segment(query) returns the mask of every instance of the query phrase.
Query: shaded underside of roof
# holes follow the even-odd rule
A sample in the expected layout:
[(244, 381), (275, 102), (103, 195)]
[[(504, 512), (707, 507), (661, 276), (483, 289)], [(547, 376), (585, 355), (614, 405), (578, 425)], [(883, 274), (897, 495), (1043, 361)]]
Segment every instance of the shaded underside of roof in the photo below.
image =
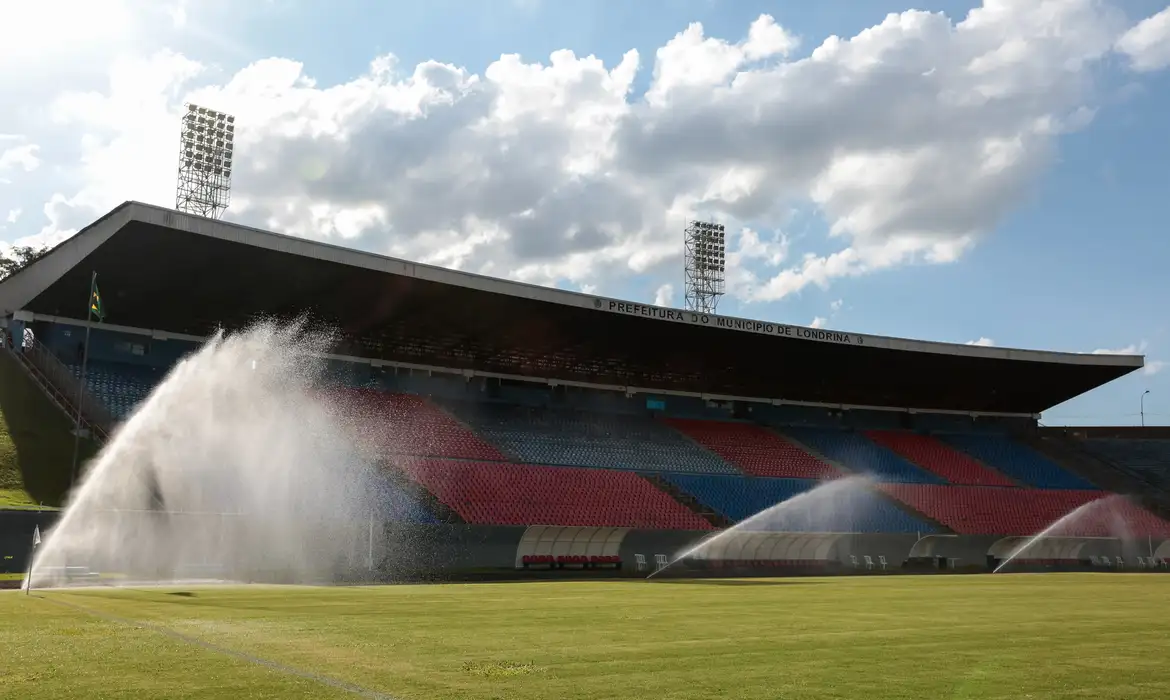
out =
[(986, 412), (1037, 413), (1139, 368), (1140, 359), (1119, 363), (1027, 360), (831, 343), (677, 323), (465, 287), (248, 244), (245, 237), (227, 239), (131, 219), (24, 303), (23, 310), (50, 316), (84, 318), (91, 271), (98, 272), (109, 323), (205, 337), (219, 327), (240, 329), (259, 317), (293, 318), (307, 312), (320, 322), (341, 331), (340, 353), (374, 359), (573, 381), (703, 393), (840, 404)]

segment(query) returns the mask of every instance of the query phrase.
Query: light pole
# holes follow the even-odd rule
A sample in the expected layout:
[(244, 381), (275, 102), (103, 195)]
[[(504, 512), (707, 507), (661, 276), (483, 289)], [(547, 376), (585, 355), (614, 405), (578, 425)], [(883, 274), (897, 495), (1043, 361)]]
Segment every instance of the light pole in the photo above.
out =
[(1140, 406), (1141, 426), (1144, 427), (1144, 401), (1145, 395), (1149, 394), (1151, 390), (1145, 390), (1140, 398)]

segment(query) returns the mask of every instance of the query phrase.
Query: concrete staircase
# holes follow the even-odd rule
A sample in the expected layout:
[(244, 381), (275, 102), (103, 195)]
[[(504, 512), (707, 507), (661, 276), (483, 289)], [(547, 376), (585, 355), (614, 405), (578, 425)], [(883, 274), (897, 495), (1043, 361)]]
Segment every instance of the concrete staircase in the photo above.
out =
[(640, 476), (651, 482), (655, 487), (671, 496), (674, 500), (682, 504), (716, 528), (721, 529), (732, 527), (735, 523), (723, 515), (716, 512), (659, 475), (653, 473), (639, 472)]
[(76, 420), (78, 404), (81, 409), (81, 427), (85, 433), (104, 441), (117, 422), (113, 415), (100, 399), (87, 391), (83, 391), (80, 379), (74, 376), (73, 371), (56, 357), (51, 351), (35, 340), (18, 350), (4, 349), (17, 360), (25, 371), (50, 399), (56, 405), (72, 420)]

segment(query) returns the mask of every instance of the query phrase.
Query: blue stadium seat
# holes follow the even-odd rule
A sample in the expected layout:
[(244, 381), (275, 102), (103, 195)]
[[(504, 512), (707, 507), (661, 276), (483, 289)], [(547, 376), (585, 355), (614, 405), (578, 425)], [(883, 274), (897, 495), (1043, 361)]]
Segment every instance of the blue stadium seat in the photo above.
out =
[(1009, 436), (989, 434), (954, 434), (938, 436), (943, 440), (1020, 482), (1037, 488), (1091, 490), (1098, 489), (1095, 485), (1069, 472), (1032, 449), (1013, 440)]
[(940, 477), (920, 468), (888, 449), (878, 445), (862, 435), (851, 431), (813, 428), (785, 428), (782, 432), (818, 452), (825, 457), (855, 472), (869, 474), (882, 481), (901, 483), (922, 483), (931, 484), (946, 483)]
[(612, 468), (660, 472), (739, 473), (736, 469), (717, 456), (705, 450), (676, 431), (647, 416), (626, 414), (607, 414), (572, 409), (447, 401), (443, 405), (482, 435), (520, 462), (531, 464)]
[[(799, 502), (765, 515), (744, 528), (774, 531), (809, 532), (899, 533), (934, 532), (938, 529), (909, 513), (867, 487), (859, 486), (842, 492), (825, 492), (825, 498)], [(802, 479), (685, 474), (664, 474), (664, 478), (699, 501), (734, 521), (739, 522), (817, 486), (817, 481)]]
[[(120, 420), (125, 419), (165, 376), (167, 371), (147, 366), (97, 361), (90, 361), (86, 368), (86, 379), (87, 389), (107, 406), (115, 418)], [(80, 365), (74, 364), (69, 366), (75, 377), (80, 377), (81, 369)]]
[(384, 483), (381, 491), (383, 511), (390, 521), (433, 524), (441, 522), (421, 504), (401, 488), (391, 483)]

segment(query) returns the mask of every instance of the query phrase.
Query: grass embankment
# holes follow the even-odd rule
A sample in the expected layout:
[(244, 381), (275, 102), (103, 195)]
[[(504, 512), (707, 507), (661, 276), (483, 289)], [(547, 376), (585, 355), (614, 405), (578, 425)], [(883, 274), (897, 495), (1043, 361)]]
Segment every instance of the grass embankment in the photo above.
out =
[[(71, 474), (74, 443), (69, 419), (41, 391), (9, 355), (0, 353), (0, 509), (38, 507), (42, 503), (47, 506), (59, 506), (67, 493)], [(82, 440), (80, 460), (84, 462), (96, 452), (96, 444), (89, 440)]]
[(291, 672), (314, 673), (404, 700), (496, 698), (586, 700), (620, 697), (665, 700), (724, 698), (760, 699), (1027, 698), (1164, 699), (1170, 696), (1170, 680), (1164, 668), (1170, 649), (1166, 618), (1170, 575), (1054, 575), (891, 577), (689, 582), (564, 582), (338, 588), (215, 588), (0, 594), (0, 696), (25, 698), (342, 698), (352, 694)]

